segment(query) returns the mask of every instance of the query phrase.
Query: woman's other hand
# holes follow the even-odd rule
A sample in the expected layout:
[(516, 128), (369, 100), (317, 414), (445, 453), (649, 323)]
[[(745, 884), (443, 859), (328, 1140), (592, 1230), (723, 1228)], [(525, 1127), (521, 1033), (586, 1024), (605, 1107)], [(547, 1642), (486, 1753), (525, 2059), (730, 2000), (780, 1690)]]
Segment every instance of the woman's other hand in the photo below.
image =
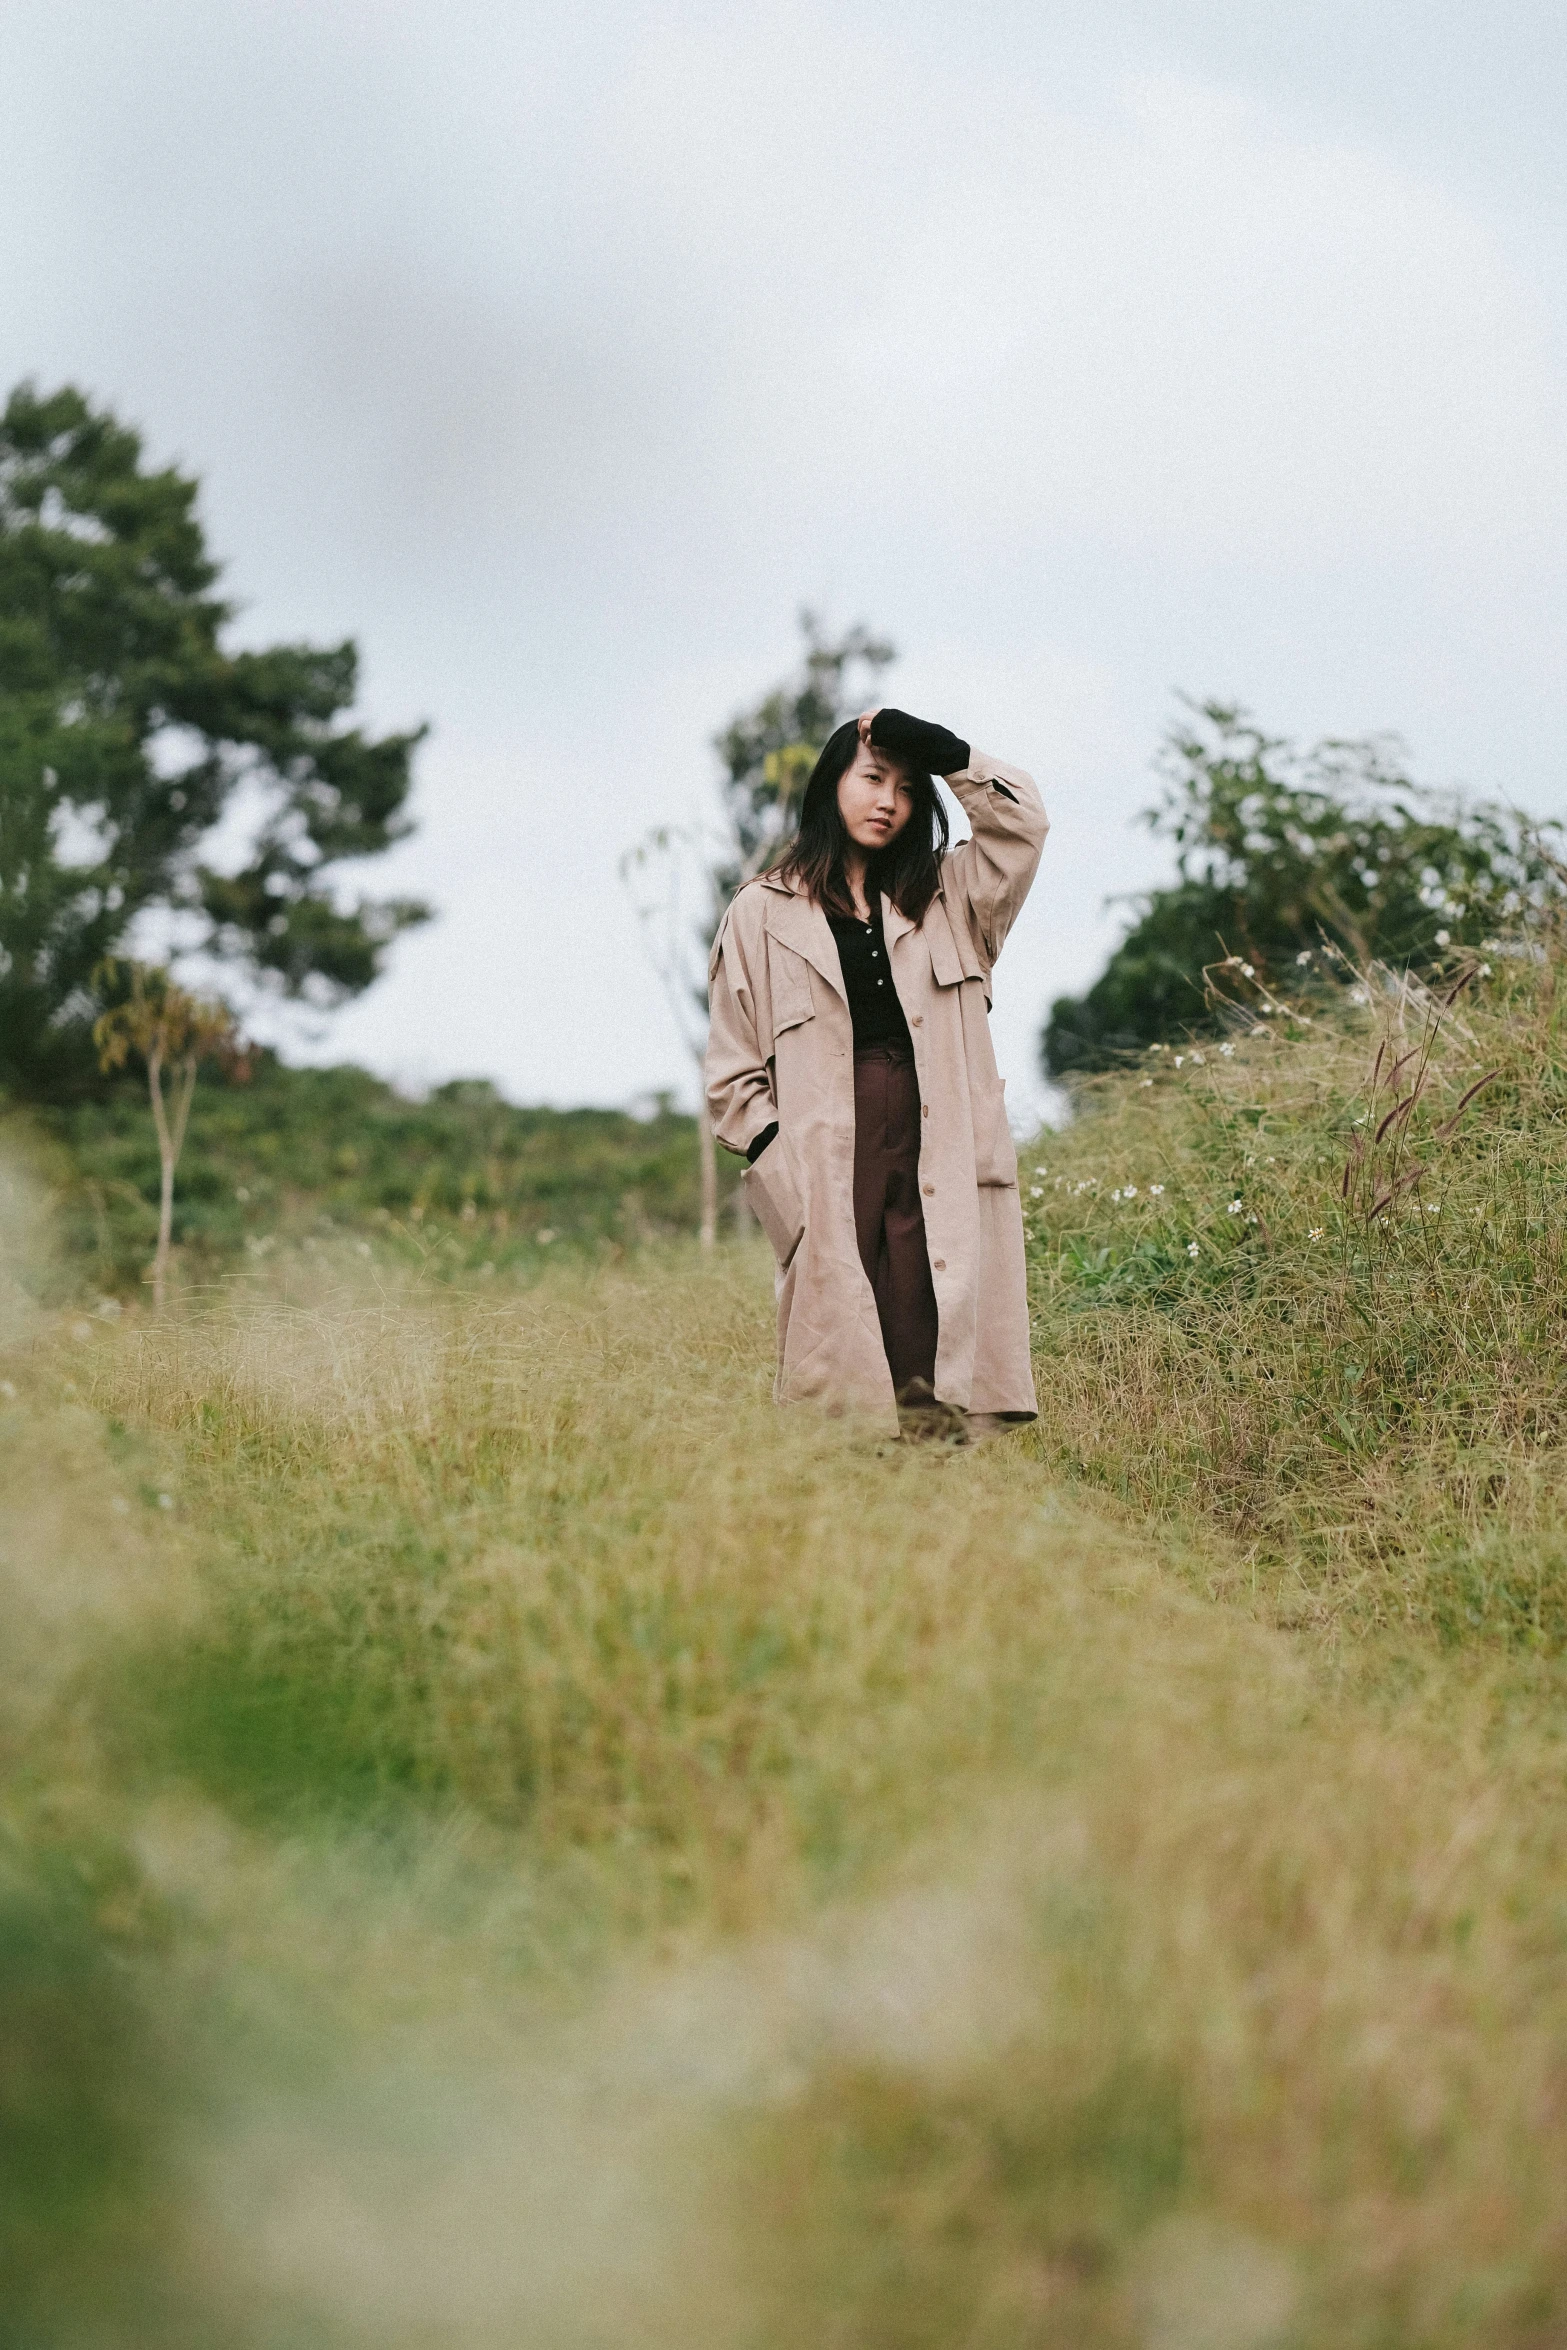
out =
[(871, 725), (878, 712), (878, 707), (862, 712), (856, 722), (860, 741), (868, 747), (871, 742)]

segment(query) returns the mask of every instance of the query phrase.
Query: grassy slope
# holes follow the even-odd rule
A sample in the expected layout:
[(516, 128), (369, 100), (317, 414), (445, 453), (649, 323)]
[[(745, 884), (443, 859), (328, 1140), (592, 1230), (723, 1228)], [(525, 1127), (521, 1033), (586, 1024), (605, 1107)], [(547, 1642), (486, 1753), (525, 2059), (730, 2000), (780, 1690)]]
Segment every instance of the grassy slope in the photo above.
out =
[[(0, 2095), (33, 2185), (5, 2223), (28, 2342), (446, 2345), (1083, 2346), (1541, 2350), (1567, 2323), (1567, 2017), (1558, 1513), (1557, 1030), (1553, 974), (1510, 966), (1435, 1041), (1418, 1200), (1368, 1219), (1339, 1196), (1365, 1088), (1378, 1037), (1370, 1008), (1117, 1083), (1029, 1178), (1043, 1419), (974, 1455), (889, 1449), (767, 1403), (770, 1297), (759, 1247), (559, 1267), (518, 1292), (374, 1280), (346, 1238), (275, 1256), (198, 1315), (93, 1321), (11, 1305), (3, 1596), (19, 1659), (0, 1706), (10, 1766), (0, 1861), (0, 1963), (28, 2057), (0, 2071)], [(1492, 1061), (1504, 1072), (1442, 1142), (1442, 1113)]]
[(1143, 1510), (1222, 1530), (1251, 1566), (1294, 1590), (1301, 1609), (1559, 1645), (1567, 1627), (1567, 1040), (1556, 941), (1542, 965), (1516, 954), (1468, 981), (1450, 1005), (1382, 977), (1374, 1001), (1338, 1008), (1253, 999), (1225, 1045), (1149, 1054), (1146, 1073), (1108, 1082), (1067, 1135), (1040, 1150), (1026, 1179), (1047, 1438), (1053, 1460)]
[[(346, 1228), (372, 1235), (386, 1255), (431, 1263), (443, 1273), (488, 1262), (497, 1272), (538, 1262), (541, 1248), (604, 1250), (694, 1229), (698, 1214), (695, 1122), (667, 1108), (644, 1120), (619, 1111), (518, 1109), (481, 1082), (453, 1082), (417, 1103), (357, 1068), (296, 1069), (261, 1055), (248, 1085), (205, 1080), (198, 1086), (177, 1179), (175, 1241), (184, 1278), (209, 1281), (237, 1259)], [(139, 1283), (156, 1237), (159, 1167), (151, 1116), (142, 1086), (127, 1079), (103, 1100), (34, 1116), (33, 1125), (52, 1142), (65, 1248), (107, 1292), (125, 1294)]]

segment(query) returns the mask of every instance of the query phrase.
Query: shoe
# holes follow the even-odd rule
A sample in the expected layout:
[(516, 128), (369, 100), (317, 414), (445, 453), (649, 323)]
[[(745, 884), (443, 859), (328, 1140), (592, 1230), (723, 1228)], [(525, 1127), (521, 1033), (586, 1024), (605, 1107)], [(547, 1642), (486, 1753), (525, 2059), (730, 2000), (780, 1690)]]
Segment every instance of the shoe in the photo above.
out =
[(961, 1410), (940, 1401), (927, 1381), (917, 1378), (908, 1383), (897, 1399), (901, 1434), (906, 1440), (961, 1445), (968, 1442), (967, 1417)]

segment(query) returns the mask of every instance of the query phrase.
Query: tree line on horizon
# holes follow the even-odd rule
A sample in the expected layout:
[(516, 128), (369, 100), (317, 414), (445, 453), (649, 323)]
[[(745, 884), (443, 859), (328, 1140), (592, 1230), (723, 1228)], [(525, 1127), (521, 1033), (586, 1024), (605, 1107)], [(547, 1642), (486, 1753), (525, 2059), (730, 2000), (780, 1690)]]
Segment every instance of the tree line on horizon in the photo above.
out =
[[(354, 641), (233, 649), (224, 641), (235, 616), (199, 519), (195, 476), (147, 462), (141, 435), (71, 385), (46, 393), (21, 384), (0, 414), (0, 1097), (20, 1102), (76, 1099), (102, 1089), (102, 1039), (136, 1032), (128, 1007), (148, 981), (126, 950), (139, 925), (156, 916), (175, 960), (329, 1009), (373, 984), (397, 935), (431, 915), (417, 899), (343, 895), (343, 871), (408, 836), (413, 759), (426, 729), (373, 736), (354, 720), (359, 658)], [(1184, 707), (1155, 761), (1163, 789), (1143, 819), (1174, 847), (1174, 879), (1129, 901), (1129, 926), (1092, 987), (1054, 1002), (1040, 1036), (1043, 1070), (1067, 1081), (1211, 1022), (1210, 970), (1228, 956), (1273, 975), (1325, 942), (1357, 969), (1373, 958), (1420, 967), (1484, 939), (1559, 876), (1546, 833), (1513, 808), (1433, 793), (1413, 782), (1391, 737), (1298, 746), (1266, 734), (1241, 707), (1212, 701)], [(658, 969), (692, 1051), (701, 1049), (706, 951), (733, 889), (772, 859), (794, 828), (805, 783), (826, 736), (872, 693), (896, 648), (863, 625), (833, 635), (805, 611), (797, 667), (713, 736), (720, 767), (713, 821), (651, 833), (622, 864)], [(243, 807), (251, 824), (239, 862), (215, 862), (215, 834)]]

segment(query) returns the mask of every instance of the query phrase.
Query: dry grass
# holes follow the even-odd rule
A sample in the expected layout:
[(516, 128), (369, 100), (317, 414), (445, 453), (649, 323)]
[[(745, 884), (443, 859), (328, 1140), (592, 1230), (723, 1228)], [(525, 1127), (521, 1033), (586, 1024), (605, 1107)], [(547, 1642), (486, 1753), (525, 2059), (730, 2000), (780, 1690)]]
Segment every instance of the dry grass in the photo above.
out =
[[(1465, 1187), (1508, 1180), (1508, 1132), (1544, 1167), (1539, 1030), (1450, 1155), (1441, 1220), (1295, 1239), (1286, 1209), (1329, 1194), (1363, 1040), (1319, 1036), (1128, 1088), (1046, 1154), (1041, 1430), (968, 1454), (899, 1449), (767, 1402), (770, 1300), (759, 1254), (666, 1254), (511, 1295), (376, 1291), (359, 1259), (290, 1270), (165, 1323), (14, 1314), (1, 1398), (8, 1618), (29, 1662), (0, 1699), (10, 1767), (0, 1862), (0, 1971), (26, 2060), (0, 2068), (6, 2123), (33, 2185), (4, 2225), (18, 2340), (42, 2343), (575, 2350), (576, 2344), (767, 2350), (1544, 2348), (1567, 2329), (1567, 1924), (1554, 1585), (1508, 1637), (1436, 1640), (1432, 1527), (1465, 1525), (1444, 1426), (1506, 1471), (1488, 1506), (1517, 1573), (1531, 1541), (1518, 1495), (1550, 1492), (1555, 1396), (1519, 1331), (1548, 1335), (1546, 1301), (1525, 1290), (1486, 1371), (1474, 1335), (1529, 1248), (1540, 1286), (1555, 1260), (1527, 1221), (1497, 1254), (1444, 1255)], [(1368, 1454), (1326, 1446), (1313, 1378), (1352, 1327), (1385, 1420), (1401, 1332), (1435, 1316), (1444, 1384), (1411, 1376), (1405, 1408)], [(1110, 1191), (1129, 1179), (1180, 1202), (1163, 1240)], [(1226, 1212), (1225, 1178), (1246, 1156), (1270, 1242)], [(1062, 1482), (1066, 1458), (1123, 1498), (1112, 1508)], [(1489, 1009), (1438, 1072), (1451, 1097)]]
[(1567, 1124), (1559, 946), (1540, 964), (1518, 956), (1465, 986), (1453, 1004), (1375, 984), (1363, 1008), (1299, 1022), (1284, 1013), (1238, 1021), (1233, 1043), (1151, 1056), (1147, 1071), (1101, 1085), (1073, 1130), (1049, 1143), (1029, 1183), (1048, 1452), (1058, 1465), (1165, 1519), (1214, 1529), (1293, 1606), (1468, 1638), (1474, 1633), (1556, 1647), (1567, 1632)]

